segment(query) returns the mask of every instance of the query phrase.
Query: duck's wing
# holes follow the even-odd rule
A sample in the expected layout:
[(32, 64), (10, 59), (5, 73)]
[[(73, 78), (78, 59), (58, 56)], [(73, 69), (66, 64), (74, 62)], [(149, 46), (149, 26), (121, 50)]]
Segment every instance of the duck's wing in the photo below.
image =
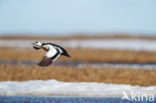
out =
[(53, 61), (51, 60), (52, 59), (46, 56), (44, 56), (40, 62), (37, 64), (40, 66), (50, 66), (48, 65), (52, 64)]
[(55, 54), (53, 51), (49, 50), (46, 54), (38, 64), (38, 65), (43, 67), (44, 66), (48, 66), (54, 62), (52, 61), (54, 61), (60, 56), (60, 52), (57, 48)]

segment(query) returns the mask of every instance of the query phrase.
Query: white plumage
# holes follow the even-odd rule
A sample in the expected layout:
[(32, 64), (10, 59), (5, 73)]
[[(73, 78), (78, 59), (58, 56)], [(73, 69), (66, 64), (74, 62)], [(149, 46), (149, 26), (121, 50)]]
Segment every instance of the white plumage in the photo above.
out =
[(46, 54), (45, 56), (50, 57), (54, 56), (57, 52), (57, 51), (53, 46), (49, 45), (48, 44), (49, 50)]

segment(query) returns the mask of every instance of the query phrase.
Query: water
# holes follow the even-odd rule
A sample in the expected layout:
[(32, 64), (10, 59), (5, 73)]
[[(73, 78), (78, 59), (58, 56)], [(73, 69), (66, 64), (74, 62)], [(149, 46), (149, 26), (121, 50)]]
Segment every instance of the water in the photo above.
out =
[[(156, 64), (155, 62), (139, 63), (132, 62), (128, 63), (118, 62), (86, 62), (88, 63), (77, 61), (56, 61), (52, 64), (58, 66), (58, 65), (67, 66), (82, 67), (91, 66), (96, 68), (99, 67), (109, 67), (124, 68), (131, 68), (138, 69), (136, 68), (151, 69), (156, 69)], [(17, 61), (19, 60), (0, 60), (0, 64), (4, 64), (19, 65), (33, 65), (38, 62), (40, 61), (23, 60)]]
[[(136, 103), (156, 103), (156, 101), (146, 101), (145, 99), (142, 101), (134, 101), (126, 100), (122, 100), (121, 97), (67, 97), (63, 96), (59, 97), (51, 96), (53, 97), (45, 97), (29, 96), (0, 96), (0, 103), (133, 103), (131, 102)], [(156, 96), (154, 99), (156, 100)]]

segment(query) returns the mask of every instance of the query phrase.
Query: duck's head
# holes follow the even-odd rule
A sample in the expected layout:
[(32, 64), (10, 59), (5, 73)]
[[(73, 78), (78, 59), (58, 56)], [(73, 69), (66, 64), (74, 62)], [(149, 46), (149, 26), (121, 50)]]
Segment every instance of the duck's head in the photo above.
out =
[(32, 44), (33, 48), (37, 50), (41, 49), (42, 43), (38, 41), (37, 41), (33, 43)]

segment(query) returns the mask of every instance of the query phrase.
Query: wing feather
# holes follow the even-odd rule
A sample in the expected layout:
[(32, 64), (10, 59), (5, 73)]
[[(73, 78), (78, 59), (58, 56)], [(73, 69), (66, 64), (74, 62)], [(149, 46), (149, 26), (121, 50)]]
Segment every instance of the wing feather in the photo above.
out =
[(37, 64), (42, 67), (43, 66), (50, 66), (48, 65), (52, 64), (53, 60), (52, 62), (51, 58), (49, 58), (45, 56), (44, 56), (40, 62)]
[(56, 60), (61, 54), (58, 48), (51, 48), (56, 50), (54, 53), (54, 51), (50, 49), (42, 59), (38, 64), (38, 65), (42, 67), (46, 66), (50, 66), (48, 65), (52, 64), (52, 62)]

